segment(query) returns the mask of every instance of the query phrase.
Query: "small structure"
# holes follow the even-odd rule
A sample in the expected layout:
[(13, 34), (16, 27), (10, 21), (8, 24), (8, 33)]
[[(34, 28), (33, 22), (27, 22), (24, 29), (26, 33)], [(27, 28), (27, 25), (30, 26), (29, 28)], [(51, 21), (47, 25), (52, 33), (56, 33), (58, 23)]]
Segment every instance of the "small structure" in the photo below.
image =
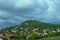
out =
[(17, 30), (18, 29), (14, 28), (10, 30), (14, 33), (18, 32), (17, 31)]
[(58, 31), (53, 30), (52, 33), (56, 33)]
[(3, 38), (3, 35), (0, 33), (0, 40), (4, 39)]
[(28, 23), (25, 24), (28, 25)]
[(48, 32), (48, 30), (44, 29), (43, 32), (44, 33)]
[(60, 32), (60, 29), (58, 28), (57, 27), (57, 31)]
[(32, 30), (34, 31), (32, 32), (37, 31), (39, 30), (39, 28), (36, 28)]
[(0, 39), (0, 40), (4, 40), (2, 39)]
[(33, 18), (30, 20), (35, 20)]

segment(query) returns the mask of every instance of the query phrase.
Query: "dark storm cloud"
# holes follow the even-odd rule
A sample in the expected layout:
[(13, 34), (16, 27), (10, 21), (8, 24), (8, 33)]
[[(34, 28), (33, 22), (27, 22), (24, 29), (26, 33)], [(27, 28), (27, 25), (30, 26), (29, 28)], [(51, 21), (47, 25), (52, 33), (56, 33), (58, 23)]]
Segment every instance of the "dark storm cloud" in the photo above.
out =
[(0, 0), (0, 27), (8, 26), (11, 25), (9, 26), (13, 25), (18, 24), (26, 20), (31, 19), (32, 19), (32, 18), (43, 22), (54, 23), (60, 23), (59, 19), (60, 21), (60, 0)]

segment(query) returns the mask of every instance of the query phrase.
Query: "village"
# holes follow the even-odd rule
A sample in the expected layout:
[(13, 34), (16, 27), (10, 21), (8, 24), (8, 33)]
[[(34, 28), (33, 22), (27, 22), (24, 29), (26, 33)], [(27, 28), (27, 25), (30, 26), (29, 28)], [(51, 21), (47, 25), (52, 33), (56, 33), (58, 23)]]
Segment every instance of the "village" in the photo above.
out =
[[(54, 37), (54, 36), (60, 36), (60, 27), (46, 27), (45, 24), (44, 24), (45, 27), (40, 27), (41, 25), (38, 22), (36, 26), (35, 22), (33, 22), (32, 26), (31, 26), (31, 23), (30, 24), (29, 23), (24, 23), (24, 25), (21, 26), (20, 25), (17, 25), (15, 27), (12, 27), (12, 28), (8, 27), (7, 29), (0, 30), (0, 38), (1, 40), (28, 40), (28, 39), (42, 39), (42, 38), (46, 38), (46, 37)], [(39, 24), (39, 25), (38, 24)], [(40, 26), (39, 25), (40, 25)], [(38, 26), (39, 26), (39, 27)]]
[[(60, 28), (56, 28), (54, 31), (54, 28), (50, 28), (52, 29), (48, 28), (40, 30), (39, 28), (33, 28), (32, 26), (32, 30), (29, 31), (29, 28), (22, 29), (24, 28), (21, 27), (19, 32), (17, 27), (14, 28), (9, 31), (13, 32), (11, 33), (7, 30), (6, 32), (4, 29), (4, 33), (0, 33), (0, 39), (4, 39), (5, 40), (4, 38), (6, 38), (8, 40), (13, 40), (14, 38), (14, 40), (19, 38), (20, 36), (20, 38), (29, 39), (35, 39), (40, 38), (38, 39), (46, 37), (59, 36), (60, 34)], [(30, 29), (31, 29), (31, 28), (30, 27)], [(18, 38), (18, 36), (19, 36), (19, 37)]]

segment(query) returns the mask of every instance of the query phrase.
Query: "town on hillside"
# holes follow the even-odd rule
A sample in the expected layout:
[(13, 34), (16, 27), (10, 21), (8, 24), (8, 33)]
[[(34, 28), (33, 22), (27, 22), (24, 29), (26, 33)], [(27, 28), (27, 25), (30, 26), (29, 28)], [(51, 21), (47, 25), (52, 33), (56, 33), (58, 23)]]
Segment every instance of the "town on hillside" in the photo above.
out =
[[(17, 25), (12, 27), (8, 27), (8, 28), (0, 30), (0, 39), (2, 39), (2, 40), (28, 40), (28, 39), (42, 39), (42, 38), (47, 38), (48, 37), (60, 36), (60, 26), (55, 25), (55, 26), (51, 24), (40, 23), (36, 21), (27, 21), (19, 25)], [(54, 26), (54, 27), (53, 26)], [(56, 27), (55, 26), (56, 26)]]

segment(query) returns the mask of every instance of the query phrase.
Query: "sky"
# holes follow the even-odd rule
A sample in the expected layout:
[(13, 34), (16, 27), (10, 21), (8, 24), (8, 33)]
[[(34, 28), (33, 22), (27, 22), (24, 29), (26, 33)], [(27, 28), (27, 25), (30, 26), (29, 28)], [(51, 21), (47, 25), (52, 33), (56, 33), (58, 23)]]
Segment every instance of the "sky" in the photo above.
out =
[(60, 24), (60, 0), (0, 0), (0, 28), (4, 28), (10, 26), (20, 24), (21, 22), (25, 22), (24, 21), (33, 19), (36, 20), (47, 23)]

